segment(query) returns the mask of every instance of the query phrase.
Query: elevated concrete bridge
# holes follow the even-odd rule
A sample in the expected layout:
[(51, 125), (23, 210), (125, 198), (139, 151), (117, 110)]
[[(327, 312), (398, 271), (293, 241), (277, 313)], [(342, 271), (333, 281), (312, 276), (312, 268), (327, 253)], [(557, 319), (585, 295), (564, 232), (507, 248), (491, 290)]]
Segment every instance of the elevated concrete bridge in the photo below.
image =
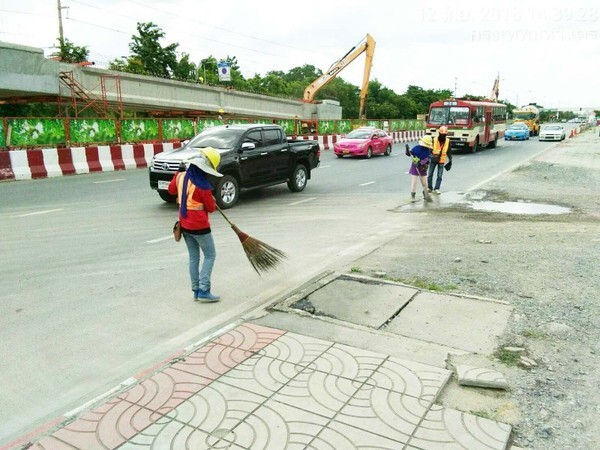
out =
[(72, 78), (93, 99), (114, 106), (119, 104), (118, 86), (123, 109), (152, 111), (176, 111), (199, 112), (216, 115), (221, 109), (227, 114), (245, 117), (311, 120), (309, 119), (330, 120), (341, 119), (341, 107), (336, 102), (306, 103), (300, 100), (285, 99), (237, 91), (224, 88), (163, 79), (152, 77), (62, 63), (45, 57), (42, 49), (3, 42), (0, 41), (0, 102), (31, 101), (55, 101), (59, 98), (67, 102), (71, 101), (73, 91), (60, 80), (60, 73), (72, 72)]

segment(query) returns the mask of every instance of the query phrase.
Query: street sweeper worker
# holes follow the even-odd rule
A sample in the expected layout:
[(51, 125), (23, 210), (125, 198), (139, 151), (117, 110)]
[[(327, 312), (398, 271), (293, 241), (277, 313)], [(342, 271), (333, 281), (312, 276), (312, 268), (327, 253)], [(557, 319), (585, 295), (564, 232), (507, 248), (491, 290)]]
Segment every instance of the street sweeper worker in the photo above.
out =
[(411, 202), (416, 202), (416, 196), (417, 184), (420, 179), (423, 190), (423, 196), (426, 201), (431, 201), (431, 198), (427, 190), (427, 181), (426, 181), (431, 152), (433, 145), (433, 141), (431, 135), (424, 135), (418, 142), (418, 144), (411, 148), (406, 143), (406, 155), (411, 157), (411, 165), (408, 173), (411, 175), (411, 184), (410, 188), (411, 192)]
[[(447, 137), (448, 129), (446, 126), (440, 126), (438, 130), (438, 136), (433, 141), (433, 145), (430, 163), (429, 165), (427, 178), (428, 186), (428, 192), (434, 192), (436, 195), (441, 193), (440, 189), (445, 166), (448, 159), (451, 159), (450, 150), (450, 141)], [(437, 175), (435, 185), (433, 183), (433, 175), (437, 168)]]
[[(205, 302), (216, 302), (221, 298), (211, 292), (211, 276), (216, 256), (215, 244), (210, 226), (209, 213), (216, 211), (216, 204), (212, 193), (213, 187), (206, 175), (223, 176), (216, 170), (220, 162), (220, 154), (213, 148), (209, 147), (200, 149), (198, 154), (187, 160), (180, 167), (180, 171), (175, 174), (168, 187), (168, 192), (172, 195), (177, 195), (179, 206), (179, 220), (181, 225), (182, 235), (186, 244), (189, 256), (189, 273), (193, 295), (193, 299)], [(203, 260), (200, 266), (201, 255)]]

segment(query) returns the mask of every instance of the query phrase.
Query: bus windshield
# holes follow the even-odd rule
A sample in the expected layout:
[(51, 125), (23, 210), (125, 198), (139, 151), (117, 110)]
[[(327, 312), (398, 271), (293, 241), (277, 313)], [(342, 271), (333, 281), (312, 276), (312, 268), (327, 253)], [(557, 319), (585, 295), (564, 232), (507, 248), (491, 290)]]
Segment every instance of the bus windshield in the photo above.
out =
[(443, 125), (447, 124), (452, 125), (467, 125), (469, 117), (469, 107), (462, 107), (452, 106), (450, 107), (437, 107), (431, 108), (428, 120), (428, 123), (435, 125)]

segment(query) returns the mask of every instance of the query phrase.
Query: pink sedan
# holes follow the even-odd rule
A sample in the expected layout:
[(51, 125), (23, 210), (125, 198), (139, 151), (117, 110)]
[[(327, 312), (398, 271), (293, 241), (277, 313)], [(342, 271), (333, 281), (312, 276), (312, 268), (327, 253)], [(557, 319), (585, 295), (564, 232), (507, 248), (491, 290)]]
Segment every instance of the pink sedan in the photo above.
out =
[(372, 128), (359, 128), (352, 131), (343, 138), (334, 144), (334, 152), (339, 159), (345, 156), (363, 156), (369, 159), (372, 155), (383, 154), (388, 157), (392, 152), (393, 139), (384, 130)]

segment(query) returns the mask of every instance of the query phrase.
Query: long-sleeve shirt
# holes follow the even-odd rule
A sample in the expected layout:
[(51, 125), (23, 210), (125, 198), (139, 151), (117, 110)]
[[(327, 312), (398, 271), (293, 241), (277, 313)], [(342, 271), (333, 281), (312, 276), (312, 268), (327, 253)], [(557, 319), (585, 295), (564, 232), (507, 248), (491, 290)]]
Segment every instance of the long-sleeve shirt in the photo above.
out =
[[(203, 233), (210, 232), (210, 224), (208, 214), (216, 211), (216, 204), (211, 190), (196, 187), (192, 190), (188, 185), (188, 202), (187, 217), (181, 217), (181, 209), (179, 213), (179, 220), (183, 231), (187, 231), (193, 233)], [(178, 195), (178, 204), (180, 201), (180, 194), (178, 191), (177, 180), (178, 176), (184, 177), (186, 172), (178, 172), (173, 177), (168, 187), (168, 192), (172, 195)], [(193, 202), (203, 205), (203, 209), (193, 209), (188, 206)], [(188, 182), (193, 185), (191, 181)]]

